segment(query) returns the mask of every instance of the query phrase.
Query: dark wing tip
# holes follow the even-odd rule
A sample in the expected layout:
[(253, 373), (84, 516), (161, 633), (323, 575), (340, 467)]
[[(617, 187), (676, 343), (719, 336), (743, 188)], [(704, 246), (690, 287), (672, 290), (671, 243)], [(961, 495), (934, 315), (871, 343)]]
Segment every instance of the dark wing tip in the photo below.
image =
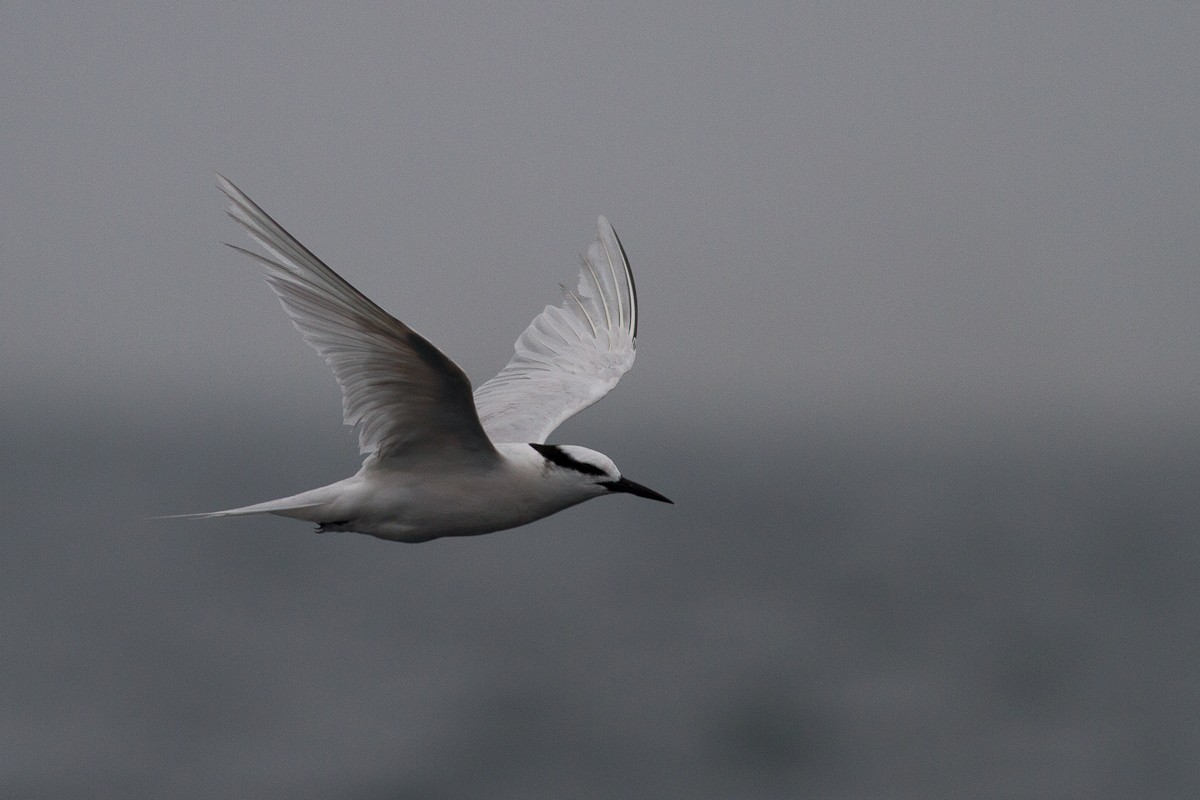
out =
[(638, 320), (637, 307), (638, 309), (636, 285), (628, 257), (622, 242), (614, 227), (606, 220), (620, 251), (624, 266), (627, 280), (629, 284), (631, 308), (631, 316), (632, 322), (631, 331), (632, 337), (636, 340), (637, 336)]

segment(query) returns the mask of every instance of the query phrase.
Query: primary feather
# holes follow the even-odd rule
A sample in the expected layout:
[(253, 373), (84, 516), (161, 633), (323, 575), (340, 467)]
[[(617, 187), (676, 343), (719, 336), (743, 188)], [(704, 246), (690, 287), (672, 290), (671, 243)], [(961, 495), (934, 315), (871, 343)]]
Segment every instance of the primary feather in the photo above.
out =
[(232, 202), (229, 214), (273, 257), (269, 258), (229, 245), (255, 259), (267, 271), (267, 280), (303, 338), (329, 363), (342, 390), (344, 423), (359, 426), (359, 451), (383, 460), (436, 453), (441, 457), (486, 457), (495, 452), (480, 423), (472, 398), (470, 383), (461, 368), (420, 335), (376, 305), (315, 256), (229, 181), (218, 175), (220, 187)]
[(609, 222), (602, 216), (597, 222), (598, 235), (583, 261), (576, 290), (563, 287), (564, 297), (560, 306), (546, 306), (517, 340), (514, 355), (501, 372), (475, 390), (475, 402), (483, 427), (492, 441), (542, 443), (561, 423), (606, 395), (634, 363), (637, 325), (637, 300), (633, 277), (621, 243)]

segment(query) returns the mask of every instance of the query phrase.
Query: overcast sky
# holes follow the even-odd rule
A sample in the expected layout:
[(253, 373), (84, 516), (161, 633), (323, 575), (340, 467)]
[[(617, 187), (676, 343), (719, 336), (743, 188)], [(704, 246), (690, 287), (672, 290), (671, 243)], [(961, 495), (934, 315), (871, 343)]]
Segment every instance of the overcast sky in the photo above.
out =
[[(5, 524), (0, 590), (0, 796), (619, 797), (959, 796), (966, 785), (999, 796), (1193, 796), (1196, 783), (1195, 669), (1200, 360), (1200, 3), (544, 3), (49, 3), (5, 3), (0, 25), (0, 494)], [(253, 263), (221, 243), (250, 244), (224, 211), (214, 172), (228, 176), (335, 269), (458, 361), (477, 384), (501, 368), (523, 328), (576, 274), (600, 213), (612, 220), (633, 263), (641, 302), (638, 364), (611, 396), (551, 438), (595, 447), (678, 506), (627, 498), (589, 503), (508, 534), (406, 547), (355, 535), (315, 536), (294, 520), (253, 518), (192, 523), (147, 517), (259, 502), (343, 478), (359, 465), (330, 371), (293, 330)]]
[(7, 8), (0, 31), (0, 339), (11, 411), (52, 399), (175, 417), (197, 402), (265, 407), (300, 396), (314, 408), (337, 401), (326, 367), (300, 342), (250, 264), (220, 242), (246, 243), (224, 211), (212, 172), (224, 173), (352, 282), (437, 343), (479, 383), (503, 365), (520, 330), (574, 273), (599, 213), (614, 221), (634, 265), (643, 306), (639, 364), (612, 400), (613, 410), (661, 427), (682, 411), (707, 421), (731, 410), (752, 423), (783, 413), (797, 420), (881, 410), (895, 420), (948, 413), (985, 418), (1039, 407), (1051, 421), (1084, 416), (1183, 422), (1200, 401), (1200, 12), (1193, 4), (853, 4), (628, 3), (602, 7), (551, 3), (326, 5), (48, 3)]

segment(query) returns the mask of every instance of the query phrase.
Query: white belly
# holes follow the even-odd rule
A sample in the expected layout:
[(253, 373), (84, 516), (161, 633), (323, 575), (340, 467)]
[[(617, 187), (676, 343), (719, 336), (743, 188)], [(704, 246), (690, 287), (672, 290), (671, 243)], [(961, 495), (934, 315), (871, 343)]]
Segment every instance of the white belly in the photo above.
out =
[(446, 536), (470, 536), (511, 528), (539, 519), (587, 499), (589, 495), (560, 491), (554, 482), (543, 478), (540, 472), (522, 469), (520, 465), (504, 464), (483, 469), (414, 472), (373, 468), (366, 468), (357, 475), (336, 485), (341, 489), (338, 497), (316, 513), (306, 514), (304, 518), (319, 523), (325, 531), (353, 531), (395, 541), (418, 542)]

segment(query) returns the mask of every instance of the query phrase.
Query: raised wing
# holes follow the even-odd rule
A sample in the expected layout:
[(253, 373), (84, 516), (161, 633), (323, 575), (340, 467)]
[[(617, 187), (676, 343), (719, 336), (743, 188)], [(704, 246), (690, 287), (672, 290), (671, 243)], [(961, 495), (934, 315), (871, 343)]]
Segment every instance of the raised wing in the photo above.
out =
[(515, 342), (515, 355), (500, 373), (475, 390), (475, 403), (485, 430), (493, 442), (542, 443), (562, 422), (606, 395), (634, 363), (637, 325), (637, 305), (634, 281), (622, 246), (613, 228), (604, 217), (598, 218), (598, 239), (591, 245), (584, 260), (577, 289), (573, 291), (565, 287), (562, 305), (546, 307)]
[(256, 260), (267, 271), (266, 279), (302, 336), (331, 366), (343, 394), (344, 424), (359, 426), (359, 451), (385, 461), (410, 455), (450, 457), (487, 457), (496, 454), (483, 430), (472, 399), (470, 383), (462, 369), (421, 336), (375, 304), (316, 257), (228, 180), (218, 176), (220, 188), (232, 202), (229, 213), (271, 257), (229, 245)]

